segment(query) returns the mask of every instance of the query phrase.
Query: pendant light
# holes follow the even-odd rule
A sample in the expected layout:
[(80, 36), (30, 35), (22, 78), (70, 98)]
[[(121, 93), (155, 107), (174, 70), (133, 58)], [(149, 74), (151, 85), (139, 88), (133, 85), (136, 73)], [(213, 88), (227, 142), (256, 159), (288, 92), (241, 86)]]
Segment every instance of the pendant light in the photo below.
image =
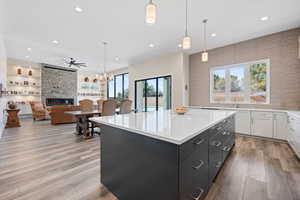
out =
[(106, 71), (106, 52), (107, 42), (103, 42), (103, 73), (100, 78), (100, 80), (105, 81), (110, 81), (111, 79), (111, 75), (110, 77)]
[(186, 0), (186, 24), (185, 31), (185, 35), (182, 41), (182, 48), (185, 50), (187, 50), (191, 48), (191, 38), (192, 37), (188, 36), (188, 0)]
[(208, 20), (206, 19), (203, 20), (204, 28), (204, 51), (202, 53), (202, 62), (207, 62), (208, 60), (208, 54), (206, 44), (207, 40), (206, 42), (206, 25)]
[(106, 67), (106, 48), (107, 42), (103, 42), (103, 72), (101, 76), (100, 75), (100, 79), (101, 81), (105, 81), (107, 80)]
[(154, 24), (155, 24), (156, 20), (156, 6), (153, 2), (152, 0), (149, 0), (149, 2), (146, 6), (146, 23), (151, 25)]

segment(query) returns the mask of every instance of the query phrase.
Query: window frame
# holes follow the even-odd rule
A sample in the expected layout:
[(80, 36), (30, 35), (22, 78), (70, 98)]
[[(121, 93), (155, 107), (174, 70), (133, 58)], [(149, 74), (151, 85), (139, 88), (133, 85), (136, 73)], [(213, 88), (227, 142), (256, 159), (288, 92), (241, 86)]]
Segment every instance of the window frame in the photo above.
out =
[[(270, 69), (270, 59), (261, 59), (263, 60), (259, 60), (248, 62), (235, 64), (223, 66), (219, 66), (210, 68), (210, 83), (209, 81), (210, 89), (210, 103), (213, 104), (240, 104), (261, 105), (269, 105), (271, 101), (271, 87), (270, 83), (271, 78)], [(266, 102), (251, 102), (250, 97), (250, 66), (255, 64), (259, 64), (260, 63), (266, 63)], [(247, 101), (241, 102), (230, 101), (231, 94), (230, 89), (230, 83), (231, 85), (230, 78), (230, 69), (236, 67), (241, 67), (239, 66), (244, 66), (245, 87), (245, 91), (244, 93)], [(225, 70), (225, 102), (218, 102), (213, 100), (214, 79), (213, 75), (215, 70)]]
[[(114, 77), (112, 81), (113, 81), (114, 92), (113, 97), (110, 97), (109, 94), (109, 82), (107, 82), (107, 99), (114, 98), (112, 99), (117, 99), (116, 94), (117, 94), (116, 89), (117, 88), (116, 85), (116, 77), (121, 76), (122, 78), (122, 100), (124, 100), (125, 98), (124, 98), (125, 94), (124, 91), (125, 93), (124, 80), (124, 76), (127, 75), (128, 77), (128, 90), (129, 88), (129, 73), (121, 73), (123, 74), (118, 74), (114, 75)], [(129, 98), (129, 96), (128, 94), (128, 98), (125, 99), (127, 99)]]

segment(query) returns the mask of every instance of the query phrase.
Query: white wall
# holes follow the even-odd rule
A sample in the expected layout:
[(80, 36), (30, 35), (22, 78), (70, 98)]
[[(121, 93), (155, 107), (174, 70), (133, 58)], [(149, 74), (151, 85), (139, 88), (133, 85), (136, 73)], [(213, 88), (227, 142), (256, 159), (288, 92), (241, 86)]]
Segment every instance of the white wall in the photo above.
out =
[(172, 76), (172, 107), (180, 105), (188, 105), (189, 100), (188, 97), (189, 97), (188, 90), (185, 89), (185, 85), (189, 83), (189, 69), (188, 64), (189, 60), (187, 55), (181, 53), (173, 54), (157, 58), (149, 60), (143, 63), (139, 64), (130, 65), (128, 69), (129, 73), (129, 83), (130, 93), (129, 95), (131, 100), (134, 100), (135, 82), (137, 80), (170, 75)]
[[(4, 84), (3, 85), (3, 88), (6, 88), (6, 71), (7, 69), (6, 51), (3, 39), (1, 33), (0, 34), (0, 83)], [(6, 107), (6, 98), (2, 98), (4, 97), (0, 98), (0, 139), (4, 130), (6, 119), (6, 117), (2, 114), (4, 113), (3, 111)]]

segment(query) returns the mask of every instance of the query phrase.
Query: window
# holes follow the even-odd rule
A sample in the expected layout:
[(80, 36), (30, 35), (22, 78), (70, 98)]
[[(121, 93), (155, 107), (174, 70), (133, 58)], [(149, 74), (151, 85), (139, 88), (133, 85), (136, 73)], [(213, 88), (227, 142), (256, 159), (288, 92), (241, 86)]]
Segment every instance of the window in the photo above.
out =
[(171, 76), (166, 76), (162, 77), (159, 77), (141, 80), (135, 81), (135, 109), (140, 112), (143, 111), (143, 112), (159, 110), (166, 109), (171, 109)]
[(125, 74), (115, 75), (113, 79), (114, 80), (109, 81), (107, 85), (108, 89), (107, 88), (108, 95), (107, 93), (108, 98), (113, 98), (119, 100), (128, 99), (129, 95), (129, 84), (128, 73)]
[(220, 67), (216, 67), (211, 69), (210, 77), (211, 81), (210, 86), (210, 99), (211, 103), (223, 103), (246, 104), (270, 104), (270, 62), (267, 58), (267, 60), (263, 60), (240, 64), (230, 66)]

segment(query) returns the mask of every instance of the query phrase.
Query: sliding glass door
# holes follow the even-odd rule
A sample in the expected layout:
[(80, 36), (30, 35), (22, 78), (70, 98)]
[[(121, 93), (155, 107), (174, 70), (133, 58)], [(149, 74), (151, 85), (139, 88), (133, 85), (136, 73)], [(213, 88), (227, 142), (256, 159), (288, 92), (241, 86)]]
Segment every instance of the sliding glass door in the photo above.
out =
[(139, 80), (135, 82), (135, 107), (138, 112), (142, 112), (153, 111), (163, 109), (171, 109), (171, 76), (166, 76), (162, 77), (158, 77), (149, 79)]

